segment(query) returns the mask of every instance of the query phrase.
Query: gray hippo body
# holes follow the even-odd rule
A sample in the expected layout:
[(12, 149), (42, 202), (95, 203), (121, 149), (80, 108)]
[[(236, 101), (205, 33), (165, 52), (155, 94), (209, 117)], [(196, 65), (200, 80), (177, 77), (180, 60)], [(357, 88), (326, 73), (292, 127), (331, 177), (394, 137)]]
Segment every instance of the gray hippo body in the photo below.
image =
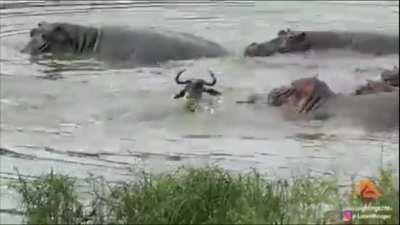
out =
[[(293, 120), (301, 119), (322, 120), (333, 120), (340, 121), (347, 124), (352, 123), (366, 128), (372, 130), (381, 130), (394, 129), (399, 127), (399, 92), (388, 92), (365, 95), (336, 95), (326, 100), (316, 109), (311, 111), (307, 114), (298, 114), (286, 108), (281, 111), (282, 114), (285, 118)], [(265, 94), (254, 94), (249, 101), (238, 101), (238, 103), (252, 103), (256, 104), (269, 105), (268, 100)]]
[(390, 35), (368, 32), (333, 31), (293, 31), (289, 30), (285, 31), (281, 30), (276, 38), (262, 43), (252, 43), (245, 48), (245, 56), (269, 56), (278, 53), (285, 53), (304, 52), (311, 49), (316, 50), (322, 50), (337, 49), (350, 50), (361, 53), (381, 55), (384, 54), (399, 54), (399, 38), (395, 35)]
[(35, 28), (31, 30), (31, 40), (22, 51), (34, 55), (42, 55), (49, 54), (53, 57), (58, 58), (81, 57), (95, 57), (101, 60), (129, 62), (132, 65), (152, 65), (171, 60), (177, 60), (194, 59), (204, 57), (216, 57), (226, 55), (227, 51), (216, 43), (207, 40), (203, 38), (188, 34), (176, 32), (151, 29), (129, 29), (118, 27), (108, 27), (98, 28), (66, 23), (50, 23), (42, 22)]
[(391, 92), (386, 92), (381, 90), (372, 94), (358, 95), (351, 95), (335, 94), (326, 83), (315, 77), (308, 77), (295, 80), (289, 85), (273, 89), (267, 94), (254, 94), (244, 101), (239, 101), (236, 103), (245, 103), (264, 104), (275, 107), (281, 107), (281, 111), (283, 116), (289, 119), (317, 119), (321, 120), (330, 119), (334, 119), (357, 123), (371, 129), (382, 129), (398, 127), (399, 123), (399, 92), (395, 90)]
[(356, 89), (354, 94), (357, 95), (371, 94), (383, 92), (388, 92), (399, 91), (399, 70), (397, 66), (394, 66), (393, 69), (386, 69), (382, 71), (381, 76), (380, 74), (381, 79), (376, 81), (372, 80), (367, 80), (366, 84), (360, 86)]
[(344, 121), (349, 121), (352, 123), (361, 125), (369, 129), (376, 130), (399, 128), (399, 92), (382, 92), (382, 93), (354, 96), (356, 95), (336, 95), (328, 100), (320, 107), (310, 114), (311, 118), (335, 118), (339, 121), (344, 119)]

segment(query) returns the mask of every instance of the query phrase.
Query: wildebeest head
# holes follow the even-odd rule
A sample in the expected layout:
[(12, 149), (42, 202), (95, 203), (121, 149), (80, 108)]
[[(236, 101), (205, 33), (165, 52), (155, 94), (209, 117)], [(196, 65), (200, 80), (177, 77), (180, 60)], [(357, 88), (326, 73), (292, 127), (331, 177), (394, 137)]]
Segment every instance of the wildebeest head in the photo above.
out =
[(245, 56), (269, 56), (274, 54), (278, 52), (278, 53), (301, 52), (305, 51), (311, 48), (311, 43), (307, 38), (307, 34), (304, 32), (295, 32), (288, 29), (286, 31), (282, 30), (278, 32), (278, 36), (270, 41), (262, 43), (256, 43), (254, 42), (247, 46), (245, 50)]
[(315, 77), (311, 77), (307, 78), (304, 78), (293, 81), (290, 86), (285, 86), (278, 88), (273, 89), (268, 95), (268, 104), (272, 106), (279, 106), (286, 105), (300, 113), (304, 112), (306, 113), (312, 110), (316, 109), (326, 100), (331, 97), (335, 95), (327, 85), (326, 83), (322, 81)]
[(217, 79), (216, 79), (214, 74), (210, 69), (209, 73), (213, 81), (209, 82), (208, 82), (202, 79), (198, 79), (180, 80), (180, 77), (185, 70), (180, 70), (177, 74), (175, 78), (175, 82), (180, 85), (185, 85), (184, 89), (182, 89), (179, 93), (174, 96), (175, 99), (183, 97), (186, 95), (187, 98), (195, 104), (199, 103), (198, 102), (202, 97), (203, 92), (205, 92), (211, 95), (220, 95), (221, 93), (212, 88), (208, 88), (205, 86), (213, 86), (217, 83)]
[(65, 23), (54, 23), (40, 22), (37, 27), (32, 29), (30, 32), (30, 38), (31, 38), (29, 42), (21, 52), (32, 54), (30, 55), (37, 55), (45, 53), (51, 53), (55, 55), (67, 55), (73, 53), (81, 53), (86, 50), (94, 47), (97, 40), (97, 31), (95, 28), (83, 27), (83, 26)]

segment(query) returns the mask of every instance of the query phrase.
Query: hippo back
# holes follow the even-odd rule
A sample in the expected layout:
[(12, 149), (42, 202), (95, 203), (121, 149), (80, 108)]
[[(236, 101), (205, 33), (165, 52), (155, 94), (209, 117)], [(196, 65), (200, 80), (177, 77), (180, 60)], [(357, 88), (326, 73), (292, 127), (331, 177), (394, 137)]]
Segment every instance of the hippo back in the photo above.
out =
[[(394, 35), (377, 33), (365, 32), (357, 32), (335, 31), (304, 31), (306, 35), (306, 39), (310, 42), (313, 49), (326, 49), (341, 48), (346, 49), (346, 48), (363, 53), (382, 54), (399, 53), (399, 41), (398, 36)], [(296, 32), (301, 32), (299, 31), (293, 31)]]
[(169, 31), (161, 31), (149, 29), (135, 29), (131, 30), (114, 27), (105, 27), (102, 30), (98, 52), (102, 57), (118, 59), (133, 59), (141, 63), (147, 64), (151, 63), (152, 64), (168, 60), (177, 60), (190, 59), (204, 57), (216, 57), (226, 55), (227, 51), (217, 44), (197, 36), (181, 33)]
[(392, 92), (388, 93), (381, 93), (355, 96), (339, 95), (330, 99), (321, 107), (312, 113), (317, 117), (324, 115), (333, 116), (339, 120), (347, 121), (351, 121), (355, 123), (360, 124), (368, 128), (375, 129), (387, 129), (399, 127), (399, 92)]

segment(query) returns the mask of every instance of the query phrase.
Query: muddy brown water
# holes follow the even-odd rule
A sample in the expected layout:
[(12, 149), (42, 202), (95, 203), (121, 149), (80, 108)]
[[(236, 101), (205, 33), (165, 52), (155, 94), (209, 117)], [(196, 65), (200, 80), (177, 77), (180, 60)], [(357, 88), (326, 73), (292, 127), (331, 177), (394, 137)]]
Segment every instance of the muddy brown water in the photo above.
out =
[[(232, 171), (247, 171), (253, 167), (274, 177), (289, 177), (295, 175), (310, 174), (314, 176), (333, 175), (338, 177), (343, 184), (349, 184), (351, 176), (358, 177), (372, 176), (380, 166), (393, 167), (398, 175), (399, 150), (399, 133), (395, 130), (373, 132), (345, 117), (330, 121), (288, 121), (282, 118), (276, 109), (238, 105), (233, 103), (253, 92), (267, 91), (301, 77), (317, 74), (336, 92), (349, 93), (368, 79), (378, 79), (381, 71), (398, 64), (399, 55), (372, 56), (346, 52), (311, 53), (298, 55), (278, 55), (267, 58), (245, 58), (241, 56), (245, 46), (254, 41), (263, 41), (274, 37), (283, 28), (324, 30), (328, 29), (374, 31), (393, 34), (398, 32), (398, 2), (370, 1), (277, 2), (239, 1), (220, 2), (214, 1), (121, 1), (117, 2), (63, 1), (28, 1), (24, 2), (0, 1), (1, 11), (0, 54), (1, 78), (1, 127), (0, 176), (3, 183), (16, 177), (15, 168), (23, 175), (35, 177), (50, 170), (78, 177), (85, 177), (90, 173), (103, 176), (112, 181), (129, 179), (131, 170), (142, 168), (157, 172), (173, 169), (183, 165), (192, 166), (217, 165)], [(19, 51), (28, 40), (30, 31), (39, 21), (76, 23), (96, 26), (117, 25), (126, 27), (151, 26), (195, 34), (219, 43), (231, 52), (231, 56), (220, 58), (167, 62), (158, 67), (115, 69), (94, 60), (72, 61), (44, 61), (33, 63)], [(181, 68), (187, 68), (186, 77), (207, 77), (207, 70), (212, 69), (218, 78), (217, 89), (223, 92), (223, 97), (215, 99), (205, 98), (203, 111), (194, 114), (183, 111), (183, 102), (171, 98), (180, 88), (172, 80)], [(13, 208), (16, 203), (3, 187), (5, 194), (0, 208)], [(13, 222), (15, 218), (0, 212), (3, 222)]]

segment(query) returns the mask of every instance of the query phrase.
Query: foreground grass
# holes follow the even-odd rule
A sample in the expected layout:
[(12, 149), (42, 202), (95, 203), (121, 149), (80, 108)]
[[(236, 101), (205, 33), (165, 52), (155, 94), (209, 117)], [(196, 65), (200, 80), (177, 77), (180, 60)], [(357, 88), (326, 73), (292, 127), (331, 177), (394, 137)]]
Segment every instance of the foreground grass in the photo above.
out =
[[(21, 207), (25, 215), (25, 222), (29, 224), (176, 224), (234, 224), (274, 224), (335, 223), (341, 220), (341, 210), (347, 206), (357, 207), (362, 206), (362, 202), (352, 195), (347, 199), (340, 196), (337, 180), (319, 179), (307, 177), (285, 180), (268, 181), (255, 171), (247, 174), (232, 174), (218, 168), (205, 168), (201, 169), (183, 169), (171, 174), (154, 175), (148, 174), (141, 174), (136, 181), (116, 184), (110, 184), (101, 179), (91, 177), (85, 181), (90, 189), (86, 195), (82, 193), (82, 189), (75, 179), (62, 175), (56, 175), (51, 173), (33, 181), (27, 181), (21, 178), (17, 183), (10, 185), (21, 195)], [(398, 224), (399, 220), (398, 210), (399, 206), (398, 190), (395, 190), (394, 179), (390, 171), (382, 171), (381, 175), (376, 182), (383, 195), (375, 205), (389, 206), (393, 209), (390, 213), (390, 219), (384, 220), (371, 219), (365, 220), (355, 220), (354, 223), (367, 224)]]

